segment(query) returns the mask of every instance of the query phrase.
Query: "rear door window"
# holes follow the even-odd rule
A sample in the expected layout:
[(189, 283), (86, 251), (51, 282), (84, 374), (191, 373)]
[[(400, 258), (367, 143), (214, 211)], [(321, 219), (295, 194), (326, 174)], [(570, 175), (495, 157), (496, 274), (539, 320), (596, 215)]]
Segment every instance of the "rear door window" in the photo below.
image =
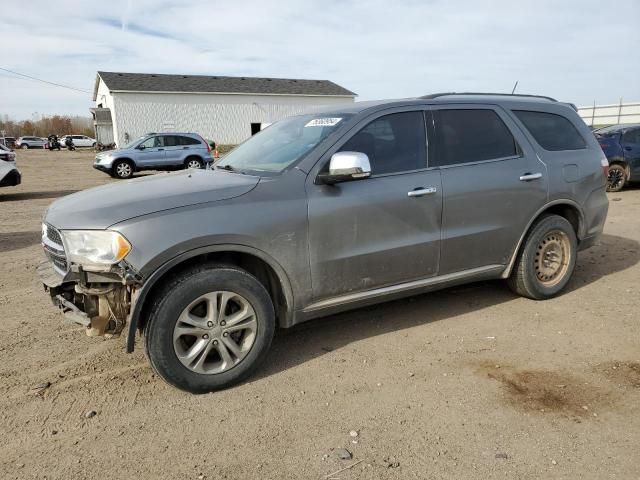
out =
[(541, 147), (550, 151), (577, 150), (586, 148), (586, 142), (572, 123), (565, 117), (561, 115), (544, 112), (514, 110), (514, 113), (523, 124)]
[(164, 142), (164, 146), (167, 147), (173, 147), (179, 145), (178, 140), (179, 137), (177, 137), (173, 135), (165, 135), (164, 137), (163, 135)]
[(440, 109), (434, 111), (436, 128), (436, 144), (435, 153), (430, 160), (429, 166), (445, 166), (518, 156), (518, 149), (514, 138), (509, 129), (495, 111), (491, 109)]
[(373, 175), (396, 173), (426, 168), (426, 133), (423, 111), (414, 111), (386, 115), (375, 120), (368, 124), (352, 137), (341, 147), (340, 151), (354, 151), (364, 153), (368, 155)]

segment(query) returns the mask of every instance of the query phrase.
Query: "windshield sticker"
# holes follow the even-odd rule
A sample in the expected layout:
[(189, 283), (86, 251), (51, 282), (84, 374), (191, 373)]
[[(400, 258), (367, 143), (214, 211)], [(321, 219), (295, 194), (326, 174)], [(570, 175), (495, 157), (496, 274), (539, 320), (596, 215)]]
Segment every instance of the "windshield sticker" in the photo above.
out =
[(304, 127), (317, 127), (334, 126), (340, 122), (343, 118), (317, 118), (308, 122)]

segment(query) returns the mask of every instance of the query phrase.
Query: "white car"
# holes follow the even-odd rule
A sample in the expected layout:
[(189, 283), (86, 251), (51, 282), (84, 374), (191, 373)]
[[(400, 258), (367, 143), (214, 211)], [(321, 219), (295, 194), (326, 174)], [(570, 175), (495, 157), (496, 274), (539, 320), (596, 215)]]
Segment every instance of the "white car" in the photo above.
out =
[(96, 144), (96, 140), (90, 137), (82, 135), (65, 135), (59, 139), (61, 145), (64, 149), (67, 136), (71, 136), (74, 144), (77, 147), (94, 147)]
[(16, 154), (12, 151), (0, 143), (0, 187), (11, 186), (15, 186), (21, 184), (21, 175), (16, 166), (15, 160)]

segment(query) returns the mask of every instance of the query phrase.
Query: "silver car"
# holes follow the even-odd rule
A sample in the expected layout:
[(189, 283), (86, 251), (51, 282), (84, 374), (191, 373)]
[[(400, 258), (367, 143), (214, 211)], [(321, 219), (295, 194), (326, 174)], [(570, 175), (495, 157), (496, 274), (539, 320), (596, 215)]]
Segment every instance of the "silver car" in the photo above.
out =
[(150, 170), (172, 170), (188, 168), (206, 168), (212, 162), (211, 149), (208, 143), (197, 134), (193, 133), (170, 132), (172, 133), (150, 133), (135, 140), (122, 148), (98, 153), (95, 158), (94, 168), (109, 174), (115, 178), (126, 179), (132, 177), (135, 171)]
[(488, 94), (441, 94), (394, 101), (360, 102), (279, 121), (235, 149), (209, 170), (197, 170), (112, 184), (64, 197), (53, 203), (44, 216), (43, 243), (48, 260), (37, 268), (48, 293), (68, 318), (84, 326), (90, 335), (117, 334), (127, 328), (127, 351), (133, 351), (138, 332), (142, 335), (151, 365), (159, 375), (174, 386), (192, 392), (208, 392), (238, 383), (263, 364), (276, 328), (286, 328), (311, 319), (354, 308), (468, 282), (503, 278), (517, 295), (541, 301), (558, 295), (571, 279), (579, 250), (590, 248), (602, 232), (608, 209), (605, 186), (608, 164), (597, 141), (572, 106), (546, 97)]

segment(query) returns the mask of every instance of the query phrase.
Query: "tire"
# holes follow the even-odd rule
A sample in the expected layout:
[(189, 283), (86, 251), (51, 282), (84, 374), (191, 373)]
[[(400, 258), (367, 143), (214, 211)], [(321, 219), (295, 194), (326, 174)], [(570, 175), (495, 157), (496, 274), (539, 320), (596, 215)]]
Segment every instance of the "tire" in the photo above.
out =
[(91, 147), (95, 149), (96, 147), (96, 142), (93, 142), (91, 146)]
[(606, 190), (609, 192), (618, 192), (622, 190), (626, 184), (627, 176), (626, 168), (620, 164), (613, 164), (609, 166), (609, 170), (607, 178), (607, 185)]
[(24, 150), (29, 149), (29, 148), (28, 144), (22, 144), (21, 143), (20, 148)]
[[(203, 265), (179, 274), (171, 279), (158, 294), (152, 304), (144, 331), (145, 350), (153, 369), (168, 383), (182, 390), (193, 393), (205, 393), (230, 387), (248, 377), (263, 361), (270, 347), (275, 329), (275, 314), (272, 301), (266, 289), (255, 277), (233, 266), (219, 265)], [(225, 335), (225, 328), (238, 330), (246, 325), (252, 325), (253, 331), (241, 330)], [(247, 317), (231, 326), (225, 325), (224, 319), (234, 323), (234, 314), (239, 318)], [(218, 314), (220, 305), (227, 305), (222, 315)], [(236, 348), (226, 348), (230, 340)], [(196, 332), (198, 336), (190, 336), (189, 332)], [(188, 319), (189, 324), (178, 319)]]
[(528, 233), (522, 246), (510, 277), (507, 281), (509, 286), (514, 293), (535, 300), (542, 300), (554, 297), (562, 291), (572, 276), (575, 266), (577, 254), (577, 237), (572, 225), (565, 218), (555, 215), (549, 215), (540, 219), (533, 225)]
[(196, 169), (202, 169), (204, 165), (203, 161), (198, 157), (192, 156), (193, 157), (188, 157), (185, 161), (185, 169), (193, 168)]
[(130, 161), (126, 160), (117, 160), (112, 166), (112, 175), (116, 178), (123, 179), (127, 179), (132, 177), (134, 172), (134, 166)]

